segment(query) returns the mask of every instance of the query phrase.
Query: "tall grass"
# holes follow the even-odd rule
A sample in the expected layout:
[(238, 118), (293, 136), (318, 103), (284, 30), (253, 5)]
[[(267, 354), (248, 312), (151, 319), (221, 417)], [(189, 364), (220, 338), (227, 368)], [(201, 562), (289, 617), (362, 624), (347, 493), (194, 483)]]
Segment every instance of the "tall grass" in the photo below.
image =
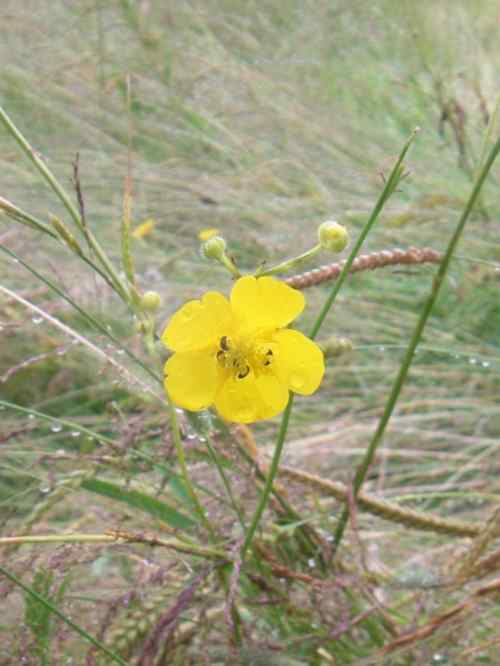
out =
[[(78, 3), (46, 1), (2, 4), (0, 104), (35, 150), (35, 167), (8, 132), (0, 131), (0, 198), (0, 246), (0, 443), (1, 591), (7, 611), (0, 625), (0, 663), (258, 664), (495, 663), (498, 641), (498, 473), (500, 327), (497, 165), (486, 163), (498, 135), (497, 42), (494, 28), (500, 17), (495, 3), (367, 3), (189, 1), (176, 3), (88, 0)], [(337, 299), (317, 336), (324, 345), (331, 336), (348, 338), (353, 346), (329, 342), (334, 351), (320, 392), (295, 401), (287, 423), (276, 419), (249, 428), (229, 427), (211, 415), (170, 412), (161, 385), (162, 349), (137, 331), (137, 300), (122, 261), (121, 227), (154, 219), (154, 230), (142, 239), (129, 238), (138, 294), (153, 288), (163, 296), (156, 332), (181, 303), (210, 286), (228, 292), (230, 282), (224, 271), (198, 255), (198, 229), (217, 226), (242, 271), (277, 262), (313, 246), (318, 223), (336, 217), (359, 239), (403, 146), (414, 127), (421, 127), (393, 191), (376, 218), (361, 252), (428, 246), (448, 257), (439, 274), (433, 264), (402, 264), (349, 275), (339, 291), (326, 281), (307, 291), (308, 307), (298, 327), (310, 332), (330, 293)], [(131, 168), (131, 218), (123, 225), (124, 189)], [(485, 165), (492, 167), (472, 209), (471, 195)], [(76, 155), (84, 207), (79, 206), (73, 171)], [(459, 221), (467, 224), (456, 248), (449, 245)], [(268, 471), (278, 436), (284, 455)], [(68, 198), (47, 186), (47, 169)]]

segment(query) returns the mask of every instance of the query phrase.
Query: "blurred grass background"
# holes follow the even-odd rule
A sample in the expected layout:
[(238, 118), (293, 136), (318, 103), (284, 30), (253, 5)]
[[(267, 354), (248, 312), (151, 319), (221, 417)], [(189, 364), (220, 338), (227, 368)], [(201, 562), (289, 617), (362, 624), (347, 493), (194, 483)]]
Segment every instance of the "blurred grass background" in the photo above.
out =
[[(156, 220), (152, 234), (133, 242), (140, 286), (163, 294), (160, 324), (188, 297), (198, 296), (205, 287), (230, 288), (226, 274), (199, 257), (197, 232), (204, 227), (220, 228), (242, 269), (284, 258), (313, 245), (318, 224), (332, 217), (347, 225), (353, 238), (361, 228), (402, 145), (416, 125), (422, 128), (407, 162), (408, 176), (388, 205), (365, 247), (368, 251), (415, 245), (443, 250), (469, 194), (488, 124), (497, 136), (498, 73), (500, 8), (491, 0), (442, 2), (378, 0), (374, 3), (337, 1), (212, 0), (163, 3), (159, 0), (22, 0), (4, 0), (0, 9), (0, 102), (68, 189), (77, 152), (88, 222), (113, 256), (119, 260), (119, 230), (129, 142), (132, 150), (134, 223)], [(499, 165), (493, 167), (430, 322), (368, 487), (412, 506), (484, 520), (498, 500), (500, 318)], [(435, 266), (365, 272), (351, 277), (322, 333), (351, 338), (355, 351), (331, 362), (323, 387), (313, 398), (298, 400), (285, 459), (338, 480), (349, 480), (379, 417), (407, 341), (430, 286)], [(170, 456), (163, 407), (47, 324), (2, 296), (0, 300), (0, 398), (84, 424), (120, 439), (124, 457), (129, 447), (142, 447), (152, 455)], [(39, 421), (1, 410), (0, 509), (6, 534), (23, 530), (31, 510), (67, 476), (97, 462), (114, 467), (78, 430), (55, 430)], [(140, 343), (125, 309), (72, 257), (35, 233), (0, 217), (0, 241), (59, 284), (139, 354)], [(0, 194), (44, 220), (50, 212), (65, 217), (56, 200), (3, 129), (0, 133)], [(424, 569), (442, 546), (441, 538), (394, 529), (399, 549), (385, 524), (359, 518), (380, 559), (391, 569), (419, 550)], [(99, 345), (106, 344), (23, 268), (1, 255), (0, 282), (86, 334)], [(39, 531), (83, 524), (85, 528), (125, 520), (117, 507), (86, 496), (90, 512), (80, 506), (80, 489), (48, 508)], [(161, 474), (114, 463), (116, 474), (139, 478), (160, 494)], [(329, 287), (308, 291), (309, 308), (299, 325), (306, 331)], [(255, 426), (258, 444), (270, 446), (278, 421)], [(133, 580), (124, 554), (113, 585), (119, 589)], [(115, 572), (113, 555), (102, 554), (99, 565)], [(127, 109), (127, 75), (131, 82), (131, 105)], [(109, 354), (127, 364), (112, 348)]]

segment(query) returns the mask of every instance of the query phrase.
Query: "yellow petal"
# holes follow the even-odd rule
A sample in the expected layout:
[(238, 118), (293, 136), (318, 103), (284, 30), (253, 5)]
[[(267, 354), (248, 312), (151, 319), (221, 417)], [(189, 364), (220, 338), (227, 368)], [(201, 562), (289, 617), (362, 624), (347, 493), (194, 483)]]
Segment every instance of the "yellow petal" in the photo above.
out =
[(278, 346), (278, 352), (272, 366), (277, 375), (292, 391), (304, 395), (310, 395), (316, 390), (321, 382), (324, 372), (324, 360), (323, 353), (318, 345), (298, 331), (287, 329), (276, 332), (272, 339)]
[(237, 318), (240, 322), (243, 333), (247, 334), (257, 330), (281, 328), (287, 325), (301, 313), (305, 304), (305, 300), (301, 292), (272, 277), (266, 277), (256, 278), (252, 276), (246, 276), (237, 280), (231, 292), (231, 306)]
[(257, 389), (261, 398), (261, 404), (259, 410), (259, 419), (268, 419), (273, 417), (282, 412), (285, 408), (289, 399), (289, 393), (288, 386), (271, 373), (265, 373), (256, 378)]
[(139, 225), (132, 231), (131, 235), (135, 238), (143, 238), (147, 236), (152, 232), (156, 225), (156, 221), (152, 219), (148, 219)]
[(198, 238), (202, 241), (205, 241), (219, 234), (219, 230), (216, 228), (206, 228), (201, 230), (200, 230), (198, 234)]
[(183, 305), (172, 317), (162, 335), (162, 341), (167, 347), (176, 352), (193, 351), (203, 349), (209, 346), (216, 345), (221, 336), (230, 333), (232, 317), (230, 306), (226, 298), (218, 292), (207, 292), (201, 300), (192, 300)]
[(239, 379), (232, 375), (227, 378), (220, 386), (215, 401), (215, 407), (225, 420), (241, 423), (249, 423), (264, 419), (271, 418), (280, 413), (285, 408), (289, 398), (289, 392), (287, 386), (276, 377), (270, 374), (264, 374), (257, 376), (252, 371), (243, 379)]
[(165, 388), (172, 401), (179, 406), (192, 411), (202, 410), (213, 404), (218, 386), (219, 374), (215, 355), (205, 352), (196, 351), (192, 352), (175, 353), (165, 364)]

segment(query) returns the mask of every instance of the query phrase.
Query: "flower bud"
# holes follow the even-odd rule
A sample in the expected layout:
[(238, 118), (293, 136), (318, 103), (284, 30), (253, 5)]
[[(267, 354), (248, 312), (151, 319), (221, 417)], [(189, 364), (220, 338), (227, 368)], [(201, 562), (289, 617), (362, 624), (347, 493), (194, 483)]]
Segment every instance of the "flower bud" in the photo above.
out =
[(213, 237), (218, 235), (220, 231), (216, 228), (206, 228), (199, 231), (198, 236), (201, 241), (206, 241)]
[(353, 351), (353, 345), (352, 341), (346, 338), (338, 338), (333, 336), (329, 338), (320, 342), (320, 347), (322, 348), (324, 355), (328, 358), (341, 356), (343, 354), (348, 353)]
[(326, 221), (319, 226), (318, 233), (319, 242), (322, 248), (339, 254), (349, 244), (349, 235), (346, 228), (342, 225), (335, 221)]
[(140, 305), (142, 310), (146, 312), (152, 313), (156, 312), (159, 308), (161, 304), (161, 297), (157, 292), (153, 291), (146, 291), (142, 296), (140, 300)]
[(201, 246), (201, 251), (204, 256), (209, 259), (220, 260), (224, 257), (225, 254), (226, 244), (225, 240), (219, 236), (215, 236), (205, 241)]

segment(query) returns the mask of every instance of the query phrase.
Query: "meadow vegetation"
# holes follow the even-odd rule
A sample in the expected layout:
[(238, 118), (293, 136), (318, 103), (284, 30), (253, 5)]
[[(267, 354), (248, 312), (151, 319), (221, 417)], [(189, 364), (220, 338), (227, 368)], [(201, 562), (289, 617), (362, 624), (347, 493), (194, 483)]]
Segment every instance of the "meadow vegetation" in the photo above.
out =
[[(0, 9), (0, 106), (37, 153), (38, 168), (0, 122), (0, 526), (0, 664), (136, 664), (387, 665), (497, 664), (500, 645), (500, 492), (498, 452), (500, 429), (500, 164), (494, 162), (467, 218), (471, 195), (500, 134), (498, 79), (500, 8), (491, 0), (442, 2), (318, 0), (190, 0), (166, 3), (159, 0), (3, 0)], [(170, 409), (160, 382), (167, 351), (155, 338), (174, 311), (209, 288), (229, 293), (232, 282), (225, 269), (199, 254), (199, 230), (217, 227), (241, 272), (275, 264), (312, 247), (320, 223), (334, 218), (347, 227), (353, 243), (339, 259), (325, 252), (300, 269), (305, 271), (349, 257), (383, 191), (389, 194), (358, 254), (430, 248), (421, 263), (400, 261), (347, 276), (317, 338), (330, 352), (321, 389), (294, 401), (274, 490), (251, 543), (244, 542), (285, 423), (280, 417), (245, 427), (225, 423), (210, 412), (195, 414)], [(162, 296), (153, 331), (139, 327), (137, 308), (96, 272), (98, 252), (43, 175), (44, 164), (53, 174), (115, 268), (119, 285), (130, 277), (123, 256), (124, 220), (146, 232), (128, 236), (138, 294), (154, 290)], [(303, 290), (308, 304), (296, 327), (308, 334), (336, 282), (328, 279)], [(440, 287), (403, 385), (397, 384), (414, 332), (436, 286)], [(467, 223), (441, 283), (435, 276), (461, 218)], [(385, 414), (391, 417), (369, 461), (365, 455)], [(91, 262), (83, 262), (64, 229), (69, 230)], [(352, 488), (356, 472), (367, 461), (366, 475)], [(411, 144), (400, 169), (393, 169), (409, 140)], [(397, 402), (389, 415), (387, 402), (395, 386)]]

